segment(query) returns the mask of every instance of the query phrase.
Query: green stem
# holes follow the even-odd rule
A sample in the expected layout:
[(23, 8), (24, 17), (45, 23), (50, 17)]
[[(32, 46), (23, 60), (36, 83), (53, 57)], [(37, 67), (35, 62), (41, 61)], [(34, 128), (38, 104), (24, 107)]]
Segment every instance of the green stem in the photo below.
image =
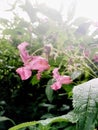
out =
[(96, 68), (94, 69), (97, 69), (98, 71), (98, 67), (87, 57), (86, 58), (89, 62), (90, 63)]
[(93, 70), (93, 69), (86, 64), (87, 65), (83, 65), (86, 67), (90, 70), (95, 77), (96, 79), (98, 77)]
[(38, 121), (33, 121), (31, 122), (22, 123), (20, 124), (15, 126), (8, 129), (9, 130), (18, 130), (22, 128), (35, 125), (41, 123)]
[(44, 49), (42, 48), (40, 48), (38, 49), (31, 54), (33, 55), (38, 52)]

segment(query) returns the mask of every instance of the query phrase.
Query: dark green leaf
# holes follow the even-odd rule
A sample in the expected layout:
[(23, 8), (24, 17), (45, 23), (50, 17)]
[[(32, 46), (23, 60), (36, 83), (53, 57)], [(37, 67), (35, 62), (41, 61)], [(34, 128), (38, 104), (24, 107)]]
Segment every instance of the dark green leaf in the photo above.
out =
[(53, 90), (51, 89), (51, 85), (52, 85), (54, 81), (52, 79), (48, 81), (45, 91), (47, 97), (50, 102), (52, 102), (53, 98)]
[(76, 123), (77, 122), (77, 118), (74, 112), (72, 111), (68, 113), (68, 114), (56, 117), (52, 118), (49, 119), (49, 118), (45, 120), (40, 121), (42, 125), (46, 125), (56, 122), (60, 122), (64, 121), (67, 122)]
[(76, 130), (76, 126), (68, 126), (68, 127), (63, 130)]
[(20, 128), (24, 128), (29, 126), (33, 126), (37, 124), (40, 124), (44, 127), (42, 128), (47, 128), (49, 124), (55, 123), (56, 122), (60, 122), (64, 121), (66, 123), (70, 122), (71, 123), (75, 124), (77, 122), (77, 118), (74, 112), (72, 111), (73, 112), (69, 112), (68, 114), (57, 117), (51, 118), (45, 119), (47, 120), (34, 121), (30, 122), (22, 123), (11, 128), (8, 129), (11, 130), (19, 130)]

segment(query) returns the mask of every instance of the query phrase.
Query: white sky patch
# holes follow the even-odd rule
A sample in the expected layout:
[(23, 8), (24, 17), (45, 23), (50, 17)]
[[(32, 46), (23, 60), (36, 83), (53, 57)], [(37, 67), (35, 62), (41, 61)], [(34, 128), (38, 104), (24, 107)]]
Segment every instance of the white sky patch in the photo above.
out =
[[(81, 16), (90, 18), (94, 20), (98, 21), (98, 0), (77, 0), (78, 4), (77, 5), (75, 17), (81, 17)], [(69, 4), (70, 3), (74, 0), (31, 0), (29, 1), (34, 1), (34, 2), (38, 1), (38, 3), (45, 3), (53, 8), (58, 9), (56, 10), (61, 10), (59, 9), (64, 7), (65, 9), (64, 11), (66, 12), (64, 13), (66, 16), (67, 12), (67, 11)], [(13, 18), (13, 14), (10, 12), (4, 10), (6, 10), (10, 9), (10, 5), (14, 3), (15, 0), (0, 0), (0, 18), (12, 19)], [(24, 17), (28, 19), (26, 14), (23, 14), (23, 12), (17, 8), (17, 11), (19, 15)], [(19, 3), (20, 1), (24, 3), (26, 1), (24, 0), (20, 0)]]
[[(11, 14), (9, 14), (9, 12), (7, 12), (6, 14), (4, 10), (6, 10), (9, 7), (8, 4), (6, 3), (6, 0), (0, 1), (0, 18), (7, 18), (7, 17), (12, 17)], [(10, 16), (9, 16), (10, 15)]]
[(76, 16), (82, 16), (90, 18), (98, 21), (98, 0), (78, 0), (78, 4), (76, 14)]

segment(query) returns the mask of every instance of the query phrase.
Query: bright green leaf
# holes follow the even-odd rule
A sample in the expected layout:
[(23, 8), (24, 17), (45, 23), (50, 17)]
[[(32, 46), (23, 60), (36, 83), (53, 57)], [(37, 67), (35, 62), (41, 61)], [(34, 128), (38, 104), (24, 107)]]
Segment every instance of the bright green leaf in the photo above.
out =
[(36, 76), (35, 74), (31, 80), (32, 85), (34, 85), (38, 84), (40, 80), (38, 80)]

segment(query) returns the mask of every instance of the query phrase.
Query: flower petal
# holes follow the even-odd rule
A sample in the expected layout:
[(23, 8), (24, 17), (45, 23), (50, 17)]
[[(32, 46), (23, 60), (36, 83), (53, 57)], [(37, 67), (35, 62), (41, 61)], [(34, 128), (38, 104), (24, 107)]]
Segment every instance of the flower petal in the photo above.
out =
[(68, 84), (72, 83), (71, 77), (69, 76), (60, 76), (59, 81), (61, 84)]
[(31, 77), (32, 73), (32, 71), (25, 67), (21, 67), (16, 70), (16, 71), (20, 76), (22, 80), (25, 80)]
[(20, 52), (20, 56), (24, 64), (28, 61), (31, 57), (28, 53), (26, 49), (26, 47), (30, 44), (26, 42), (24, 42), (20, 44), (19, 43), (18, 48)]
[(50, 67), (50, 65), (49, 65), (47, 60), (39, 56), (34, 56), (30, 62), (27, 63), (29, 64), (25, 65), (32, 70), (37, 70), (41, 72), (45, 71), (43, 70), (48, 70)]
[(59, 68), (55, 68), (53, 71), (53, 78), (55, 79), (59, 79), (60, 77), (59, 71), (58, 73)]
[(56, 91), (57, 90), (61, 88), (61, 83), (59, 82), (55, 82), (52, 86), (51, 84), (51, 88)]
[(38, 73), (36, 75), (38, 80), (40, 80), (41, 76), (41, 72), (39, 70)]

